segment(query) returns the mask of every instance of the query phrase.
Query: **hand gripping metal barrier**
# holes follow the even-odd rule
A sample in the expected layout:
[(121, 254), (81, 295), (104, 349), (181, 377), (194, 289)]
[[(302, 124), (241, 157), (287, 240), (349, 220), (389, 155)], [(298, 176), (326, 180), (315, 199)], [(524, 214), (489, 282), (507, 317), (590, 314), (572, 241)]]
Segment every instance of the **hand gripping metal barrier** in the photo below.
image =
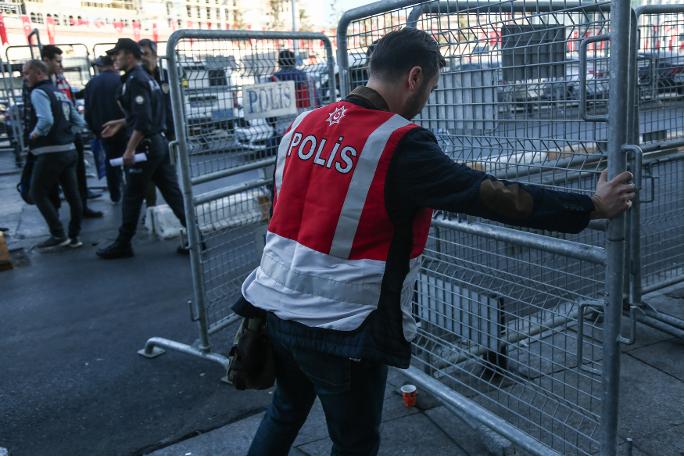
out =
[[(491, 222), (453, 214), (437, 214), (416, 288), (413, 312), (419, 323), (414, 362), (407, 374), (458, 412), (487, 425), (534, 455), (617, 454), (617, 396), (619, 377), (619, 343), (631, 341), (620, 333), (624, 291), (629, 275), (626, 268), (626, 219), (625, 215), (575, 236), (507, 228)], [(434, 35), (447, 62), (439, 83), (416, 122), (433, 132), (443, 150), (453, 159), (502, 178), (591, 195), (600, 171), (607, 168), (611, 177), (626, 169), (628, 153), (621, 146), (632, 142), (627, 133), (628, 109), (634, 103), (624, 93), (628, 80), (630, 21), (630, 6), (623, 1), (555, 2), (533, 1), (423, 1), (400, 0), (379, 2), (346, 12), (338, 25), (337, 40), (342, 96), (368, 79), (367, 61), (375, 41), (390, 31), (411, 25)]]
[[(223, 330), (237, 319), (230, 309), (240, 296), (242, 282), (259, 263), (270, 206), (270, 191), (275, 153), (280, 137), (298, 112), (329, 103), (336, 93), (332, 47), (326, 35), (317, 33), (179, 30), (169, 38), (165, 59), (168, 64), (173, 114), (177, 140), (172, 145), (172, 153), (177, 156), (186, 213), (193, 290), (190, 305), (191, 320), (197, 323), (198, 339), (191, 344), (158, 337), (150, 338), (139, 354), (148, 357), (155, 357), (170, 349), (212, 361), (227, 369), (230, 362), (225, 353), (230, 341)], [(289, 103), (289, 111), (282, 111), (283, 105)]]

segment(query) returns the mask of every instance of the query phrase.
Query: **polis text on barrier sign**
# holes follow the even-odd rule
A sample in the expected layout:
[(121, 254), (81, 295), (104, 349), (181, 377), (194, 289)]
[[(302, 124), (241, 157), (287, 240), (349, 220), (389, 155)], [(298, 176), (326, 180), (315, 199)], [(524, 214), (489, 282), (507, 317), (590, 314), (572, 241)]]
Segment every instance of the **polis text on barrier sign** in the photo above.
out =
[(294, 81), (279, 81), (243, 87), (243, 94), (244, 118), (248, 120), (257, 118), (274, 117), (297, 114), (295, 83)]

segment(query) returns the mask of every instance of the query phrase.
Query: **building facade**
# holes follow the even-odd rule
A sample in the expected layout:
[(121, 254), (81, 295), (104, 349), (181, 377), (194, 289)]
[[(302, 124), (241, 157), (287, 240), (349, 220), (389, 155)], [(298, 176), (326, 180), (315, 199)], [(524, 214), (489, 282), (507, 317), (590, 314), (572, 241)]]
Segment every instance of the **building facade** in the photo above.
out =
[[(291, 0), (5, 0), (0, 2), (0, 39), (4, 47), (27, 45), (27, 35), (34, 29), (38, 29), (42, 43), (83, 43), (91, 50), (96, 43), (111, 43), (122, 37), (130, 37), (134, 39), (148, 38), (164, 42), (173, 31), (183, 28), (210, 29), (291, 30), (292, 24)], [(325, 11), (325, 2), (298, 0), (296, 19), (299, 28), (322, 31), (327, 27), (329, 19)]]

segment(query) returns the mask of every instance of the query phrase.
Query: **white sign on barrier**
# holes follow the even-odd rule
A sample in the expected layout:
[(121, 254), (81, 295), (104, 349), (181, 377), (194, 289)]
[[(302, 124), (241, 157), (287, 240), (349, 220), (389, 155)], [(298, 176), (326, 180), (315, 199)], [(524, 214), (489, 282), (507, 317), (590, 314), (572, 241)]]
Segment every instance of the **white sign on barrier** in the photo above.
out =
[(284, 116), (297, 114), (296, 97), (295, 85), (294, 81), (279, 81), (243, 87), (243, 95), (244, 117), (247, 120), (259, 118)]

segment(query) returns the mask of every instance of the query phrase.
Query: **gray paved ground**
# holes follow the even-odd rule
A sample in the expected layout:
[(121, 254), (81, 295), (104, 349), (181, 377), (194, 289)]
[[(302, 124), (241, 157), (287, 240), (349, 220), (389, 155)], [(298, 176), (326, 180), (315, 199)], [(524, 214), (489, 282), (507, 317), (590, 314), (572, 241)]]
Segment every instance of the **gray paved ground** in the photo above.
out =
[[(619, 437), (622, 442), (629, 436), (634, 440), (633, 456), (684, 456), (684, 415), (681, 410), (684, 397), (684, 380), (681, 363), (684, 355), (684, 343), (649, 327), (639, 325), (637, 343), (623, 348), (622, 363)], [(381, 455), (463, 455), (474, 456), (523, 454), (520, 450), (494, 433), (475, 425), (466, 418), (457, 416), (419, 389), (419, 402), (416, 408), (406, 410), (396, 389), (405, 382), (399, 370), (391, 373), (387, 389), (383, 419)], [(260, 413), (213, 431), (152, 452), (150, 456), (193, 456), (240, 455), (245, 453), (262, 417)], [(318, 402), (298, 437), (290, 454), (294, 456), (321, 456), (329, 454), (331, 443), (324, 428), (324, 415)], [(684, 306), (684, 284), (679, 284), (647, 297), (650, 302), (668, 300), (672, 306)], [(619, 455), (627, 455), (627, 446), (620, 444)]]
[[(93, 203), (94, 208), (106, 211), (105, 219), (84, 222), (83, 249), (41, 255), (30, 248), (46, 235), (46, 228), (35, 208), (23, 205), (14, 189), (18, 177), (12, 174), (11, 154), (0, 149), (0, 226), (10, 229), (10, 246), (19, 262), (17, 269), (0, 273), (0, 367), (0, 456), (7, 447), (10, 456), (112, 455), (203, 456), (244, 454), (270, 397), (269, 392), (237, 392), (217, 380), (222, 374), (220, 367), (175, 353), (149, 361), (135, 354), (149, 336), (166, 336), (189, 343), (195, 338), (185, 302), (191, 291), (187, 259), (175, 255), (175, 241), (160, 242), (141, 234), (136, 240), (135, 259), (109, 263), (94, 258), (95, 246), (115, 236), (118, 209), (102, 199)], [(636, 344), (623, 349), (619, 438), (633, 437), (635, 445), (633, 455), (674, 456), (684, 455), (684, 437), (682, 343), (658, 331), (640, 325)], [(440, 405), (420, 390), (418, 408), (405, 409), (396, 390), (403, 382), (402, 376), (394, 370), (388, 383), (383, 426), (382, 455), (469, 455), (514, 454), (514, 448), (491, 433), (484, 433)], [(295, 443), (291, 455), (328, 455), (330, 447), (321, 407), (317, 404)], [(662, 291), (649, 298), (661, 308), (684, 309), (684, 284)]]
[[(9, 245), (19, 267), (0, 276), (0, 420), (0, 448), (7, 448), (11, 456), (116, 456), (142, 453), (198, 433), (207, 431), (261, 411), (271, 397), (265, 392), (236, 394), (218, 380), (223, 374), (221, 367), (194, 358), (172, 353), (153, 360), (145, 359), (136, 354), (150, 336), (165, 336), (190, 344), (195, 338), (195, 326), (190, 320), (186, 302), (191, 293), (188, 259), (175, 253), (177, 241), (160, 242), (141, 233), (135, 241), (136, 258), (105, 263), (95, 257), (95, 248), (115, 236), (120, 206), (113, 206), (104, 198), (92, 202), (92, 207), (106, 212), (105, 219), (84, 221), (83, 240), (85, 244), (81, 249), (41, 254), (30, 248), (47, 236), (47, 229), (35, 206), (23, 205), (14, 187), (19, 176), (11, 174), (10, 153), (0, 149), (0, 169), (6, 171), (0, 178), (0, 226), (9, 228)], [(227, 345), (232, 335), (227, 332), (218, 336)]]

